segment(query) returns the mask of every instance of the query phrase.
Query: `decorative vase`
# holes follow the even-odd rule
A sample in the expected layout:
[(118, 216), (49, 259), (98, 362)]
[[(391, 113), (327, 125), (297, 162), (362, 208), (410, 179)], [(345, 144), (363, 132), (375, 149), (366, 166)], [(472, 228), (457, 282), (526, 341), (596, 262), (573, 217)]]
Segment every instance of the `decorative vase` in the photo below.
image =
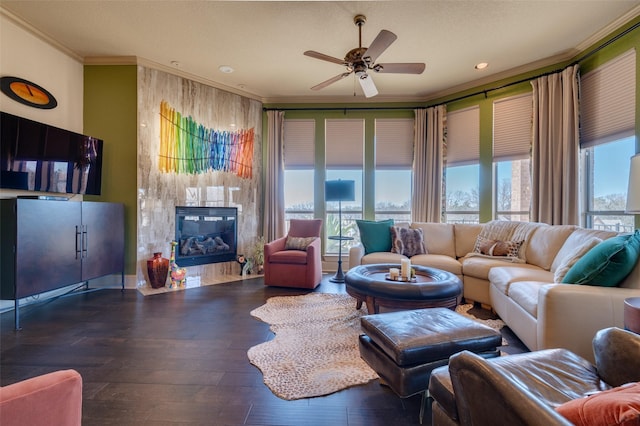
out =
[(156, 252), (153, 254), (153, 258), (147, 260), (147, 268), (149, 280), (151, 287), (155, 289), (164, 287), (166, 283), (167, 278), (169, 269), (169, 259), (162, 258), (162, 252)]
[(175, 263), (177, 241), (170, 242), (171, 248), (170, 260), (169, 261), (171, 273), (171, 278), (169, 288), (185, 287), (186, 283), (186, 268), (181, 268)]

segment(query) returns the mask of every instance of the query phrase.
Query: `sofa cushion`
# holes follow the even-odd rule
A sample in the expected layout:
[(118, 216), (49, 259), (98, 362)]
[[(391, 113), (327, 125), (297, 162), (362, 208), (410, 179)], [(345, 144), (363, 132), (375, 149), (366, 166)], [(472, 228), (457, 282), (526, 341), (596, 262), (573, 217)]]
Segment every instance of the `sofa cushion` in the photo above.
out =
[(473, 251), (477, 237), (482, 230), (483, 226), (482, 224), (454, 224), (455, 244), (455, 257), (460, 258)]
[(387, 219), (389, 220), (378, 221), (356, 220), (360, 235), (360, 240), (365, 250), (365, 254), (376, 252), (390, 252), (392, 243), (390, 227), (394, 225), (393, 219)]
[(459, 261), (449, 256), (438, 254), (432, 254), (428, 254), (416, 255), (411, 258), (411, 263), (416, 265), (430, 267), (440, 269), (454, 274), (458, 276), (462, 276), (462, 266)]
[(564, 258), (574, 251), (579, 246), (589, 239), (595, 237), (604, 240), (618, 235), (617, 233), (610, 231), (597, 230), (578, 227), (569, 235), (554, 259), (550, 270), (554, 273)]
[(492, 268), (488, 274), (488, 278), (492, 285), (502, 293), (509, 296), (509, 288), (512, 283), (524, 281), (534, 281), (548, 283), (553, 282), (553, 275), (552, 273), (534, 265), (524, 264), (520, 264), (518, 265)]
[(503, 257), (518, 258), (518, 254), (523, 241), (507, 241), (493, 240), (480, 236), (477, 237), (476, 245), (474, 248), (474, 252), (497, 257)]
[(577, 426), (605, 426), (626, 425), (628, 426), (640, 424), (640, 383), (633, 383), (614, 388), (585, 397), (572, 400), (557, 407), (556, 410), (564, 417)]
[(564, 277), (573, 265), (589, 251), (603, 240), (599, 238), (595, 237), (591, 237), (575, 248), (573, 252), (569, 253), (558, 265), (554, 273), (554, 282), (561, 283)]
[[(407, 259), (407, 257), (403, 255), (397, 253), (387, 252), (375, 252), (368, 254), (364, 255), (361, 259), (361, 264), (383, 264), (387, 263), (394, 264), (400, 264), (402, 259)], [(356, 266), (358, 265), (350, 265), (350, 267)]]
[(616, 236), (601, 242), (584, 255), (581, 259), (577, 261), (564, 277), (563, 282), (568, 283), (613, 287), (618, 285), (634, 268), (640, 256), (640, 230), (636, 230), (633, 234)]
[(285, 250), (299, 250), (306, 251), (307, 247), (318, 237), (294, 237), (288, 236), (286, 240), (285, 246)]
[(521, 281), (517, 282), (512, 282), (508, 289), (508, 294), (510, 298), (529, 314), (535, 318), (537, 318), (538, 301), (538, 292), (540, 287), (549, 284), (545, 282), (527, 281)]
[(540, 224), (531, 235), (526, 250), (526, 257), (527, 263), (535, 265), (547, 270), (550, 270), (555, 257), (567, 239), (572, 233), (576, 227), (572, 225), (554, 225)]
[(426, 252), (423, 236), (423, 231), (419, 228), (414, 229), (403, 227), (391, 226), (390, 228), (392, 240), (392, 252), (402, 254), (409, 257), (419, 254), (425, 254)]
[(415, 222), (411, 224), (412, 229), (418, 228), (422, 229), (423, 233), (426, 251), (428, 253), (445, 255), (456, 258), (454, 230), (454, 225), (450, 224), (442, 223)]
[(541, 269), (536, 266), (523, 263), (513, 263), (503, 260), (508, 258), (485, 257), (470, 256), (460, 259), (462, 265), (463, 275), (488, 280), (490, 270), (497, 267), (516, 268), (522, 268)]

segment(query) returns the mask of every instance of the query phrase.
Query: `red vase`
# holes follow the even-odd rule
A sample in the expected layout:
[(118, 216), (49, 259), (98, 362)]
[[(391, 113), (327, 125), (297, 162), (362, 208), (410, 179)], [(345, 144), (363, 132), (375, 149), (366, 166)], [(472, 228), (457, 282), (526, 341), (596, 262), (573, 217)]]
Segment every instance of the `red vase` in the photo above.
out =
[(164, 287), (166, 283), (167, 278), (169, 269), (169, 259), (162, 258), (162, 252), (155, 252), (153, 258), (147, 260), (147, 267), (149, 280), (151, 287), (155, 289)]

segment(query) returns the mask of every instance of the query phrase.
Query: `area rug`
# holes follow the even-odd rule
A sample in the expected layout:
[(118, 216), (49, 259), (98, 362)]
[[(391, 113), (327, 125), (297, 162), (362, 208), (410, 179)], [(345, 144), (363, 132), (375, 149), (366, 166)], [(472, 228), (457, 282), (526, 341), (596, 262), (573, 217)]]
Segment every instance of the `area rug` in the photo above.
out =
[[(275, 335), (274, 339), (250, 348), (247, 353), (250, 362), (262, 371), (264, 382), (275, 395), (286, 400), (292, 400), (327, 395), (353, 386), (365, 384), (379, 377), (360, 357), (358, 346), (358, 336), (361, 332), (360, 325), (360, 317), (367, 314), (365, 305), (359, 310), (355, 309), (355, 299), (346, 294), (311, 293), (303, 296), (279, 296), (268, 299), (265, 305), (250, 312), (252, 316), (270, 325), (270, 329)], [(477, 321), (474, 316), (467, 313), (473, 305), (460, 305), (456, 311)], [(499, 320), (479, 320), (492, 327), (498, 329), (505, 325)]]

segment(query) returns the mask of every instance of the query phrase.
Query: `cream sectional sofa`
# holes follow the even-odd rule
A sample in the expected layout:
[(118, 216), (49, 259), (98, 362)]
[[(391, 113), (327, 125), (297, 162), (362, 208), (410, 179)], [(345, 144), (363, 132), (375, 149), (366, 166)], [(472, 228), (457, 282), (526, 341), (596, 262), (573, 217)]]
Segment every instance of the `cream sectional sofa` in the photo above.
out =
[[(527, 224), (527, 235), (521, 250), (523, 263), (515, 263), (496, 258), (485, 257), (472, 254), (478, 236), (487, 224), (410, 223), (409, 228), (422, 228), (427, 254), (419, 254), (411, 257), (412, 264), (433, 267), (451, 272), (461, 278), (464, 287), (463, 295), (466, 302), (478, 302), (484, 306), (492, 308), (530, 350), (564, 347), (592, 361), (592, 339), (598, 330), (612, 326), (623, 327), (624, 298), (640, 296), (640, 262), (637, 262), (631, 274), (617, 287), (607, 287), (554, 283), (554, 274), (563, 261), (586, 241), (594, 237), (604, 240), (619, 235), (615, 232), (591, 230), (575, 226), (536, 224)], [(405, 256), (390, 252), (375, 252), (366, 254), (363, 246), (359, 244), (352, 247), (349, 252), (349, 267), (365, 264), (386, 263), (399, 263)]]

